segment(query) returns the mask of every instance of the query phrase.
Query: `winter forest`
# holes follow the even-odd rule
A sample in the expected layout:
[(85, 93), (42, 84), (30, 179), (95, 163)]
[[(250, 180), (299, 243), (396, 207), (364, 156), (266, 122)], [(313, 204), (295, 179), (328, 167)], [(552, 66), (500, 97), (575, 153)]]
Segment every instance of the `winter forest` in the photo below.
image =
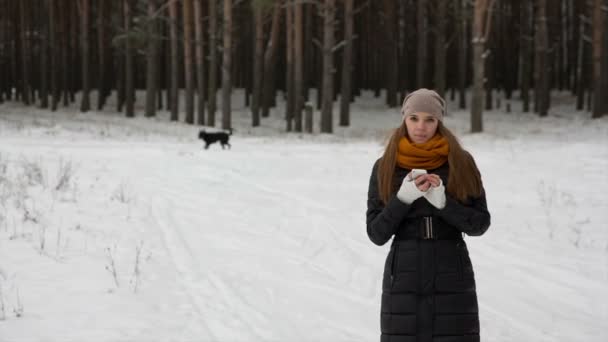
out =
[[(544, 116), (551, 110), (551, 94), (555, 91), (569, 91), (576, 97), (577, 109), (586, 108), (594, 118), (608, 113), (608, 34), (608, 21), (604, 19), (607, 4), (604, 0), (583, 1), (563, 0), (545, 1), (496, 0), (310, 1), (284, 0), (184, 1), (136, 0), (112, 1), (78, 0), (5, 0), (0, 2), (0, 71), (0, 102), (13, 99), (53, 111), (76, 102), (75, 93), (83, 92), (78, 104), (82, 112), (105, 109), (109, 96), (116, 96), (116, 111), (132, 118), (137, 101), (145, 106), (143, 114), (151, 118), (160, 109), (170, 110), (172, 120), (177, 120), (183, 111), (185, 123), (211, 126), (220, 125), (225, 129), (231, 126), (230, 95), (235, 88), (245, 89), (243, 102), (251, 108), (251, 126), (257, 127), (275, 104), (278, 90), (286, 97), (285, 118), (287, 131), (302, 132), (306, 127), (305, 103), (309, 101), (320, 111), (320, 131), (333, 132), (333, 102), (339, 98), (339, 126), (349, 126), (349, 105), (364, 89), (372, 90), (377, 98), (384, 89), (384, 100), (389, 107), (397, 107), (408, 90), (423, 87), (432, 88), (458, 102), (459, 109), (470, 108), (472, 132), (482, 131), (482, 112), (507, 103), (515, 96), (523, 102), (523, 109)], [(465, 91), (472, 89), (472, 100), (467, 104)], [(137, 98), (135, 89), (145, 89), (145, 95)], [(181, 104), (177, 93), (182, 88), (185, 95)], [(308, 90), (319, 89), (314, 99)]]
[[(608, 155), (608, 0), (0, 0), (0, 342), (132, 342), (375, 341), (608, 342)], [(401, 114), (403, 98), (420, 88), (431, 88), (446, 100), (444, 123), (473, 158), (481, 176), (491, 224), (483, 236), (465, 235), (454, 259), (437, 252), (434, 261), (444, 257), (453, 268), (431, 279), (437, 289), (440, 277), (450, 274), (462, 282), (474, 273), (479, 328), (472, 334), (422, 334), (422, 319), (415, 317), (417, 335), (388, 336), (384, 308), (401, 305), (385, 296), (385, 286), (416, 266), (403, 262), (410, 253), (396, 253), (391, 242), (378, 246), (370, 240), (368, 216), (374, 166), (390, 143), (389, 136), (405, 119)], [(396, 314), (390, 321), (398, 329), (407, 329), (407, 314)], [(442, 314), (457, 323), (460, 313), (448, 311)], [(429, 303), (440, 314), (438, 294)]]

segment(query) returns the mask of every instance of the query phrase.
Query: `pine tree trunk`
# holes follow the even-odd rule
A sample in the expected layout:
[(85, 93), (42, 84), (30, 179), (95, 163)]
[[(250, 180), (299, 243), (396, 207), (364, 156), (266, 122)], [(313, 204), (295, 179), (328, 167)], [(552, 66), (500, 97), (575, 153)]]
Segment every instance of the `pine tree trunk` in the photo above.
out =
[(447, 16), (446, 11), (446, 0), (436, 0), (437, 12), (436, 19), (437, 17), (435, 44), (435, 89), (441, 97), (445, 97), (446, 78), (446, 59), (445, 36)]
[(294, 73), (295, 81), (294, 91), (295, 105), (294, 111), (295, 115), (294, 118), (295, 132), (302, 132), (302, 113), (304, 101), (303, 57), (304, 59), (303, 46), (303, 4), (296, 2), (295, 5), (295, 11), (294, 16), (295, 28), (294, 41), (295, 47), (294, 51), (295, 55), (295, 69)]
[(602, 35), (607, 33), (603, 32), (604, 28), (603, 22), (604, 18), (604, 12), (602, 9), (602, 4), (603, 0), (594, 0), (593, 5), (593, 19), (592, 26), (593, 30), (592, 37), (592, 59), (593, 71), (592, 75), (593, 99), (594, 99), (593, 103), (592, 118), (600, 118), (603, 114), (603, 102), (605, 99), (602, 97), (608, 94), (602, 94), (602, 58), (603, 52)]
[(535, 64), (536, 68), (535, 73), (535, 107), (540, 116), (543, 117), (547, 115), (548, 111), (547, 94), (549, 90), (548, 87), (548, 60), (547, 56), (548, 44), (547, 21), (546, 14), (546, 0), (538, 0), (538, 4), (536, 40), (536, 59)]
[(89, 0), (81, 0), (80, 4), (81, 6), (81, 37), (82, 59), (82, 87), (81, 112), (86, 112), (90, 110), (90, 100), (89, 95), (90, 91), (89, 76), (89, 21), (90, 10), (89, 7), (90, 3)]
[(527, 2), (523, 2), (521, 5), (521, 12), (520, 21), (522, 26), (520, 35), (521, 35), (520, 43), (521, 79), (521, 96), (523, 104), (523, 112), (528, 112), (530, 99), (529, 93), (530, 85), (530, 72), (531, 46), (532, 24), (531, 4)]
[(293, 55), (294, 57), (293, 48), (293, 1), (286, 0), (285, 4), (286, 22), (286, 27), (285, 31), (286, 35), (286, 53), (285, 51), (286, 59), (286, 83), (285, 87), (286, 95), (285, 117), (286, 121), (286, 129), (288, 132), (292, 131), (293, 116), (295, 104), (294, 99), (294, 74)]
[[(41, 27), (40, 45), (39, 47), (40, 51), (40, 102), (40, 108), (48, 108), (48, 67), (49, 47), (48, 43), (49, 33), (49, 22), (47, 14), (48, 12), (48, 1), (45, 0), (40, 3), (40, 8), (38, 9), (39, 19)], [(4, 56), (3, 57), (4, 52), (0, 52), (0, 73), (2, 72)], [(2, 101), (2, 93), (3, 89), (2, 85), (2, 81), (0, 81), (0, 104)], [(4, 41), (3, 34), (0, 33), (0, 41)], [(2, 23), (0, 18), (0, 31), (1, 29), (3, 32)]]
[(385, 75), (386, 83), (386, 104), (391, 108), (396, 107), (397, 105), (398, 68), (398, 53), (396, 41), (396, 9), (395, 1), (391, 0), (384, 0), (384, 9), (386, 40), (385, 48), (386, 53), (384, 69), (386, 73)]
[(263, 49), (264, 39), (264, 26), (263, 8), (260, 6), (254, 8), (255, 34), (254, 70), (253, 92), (251, 108), (252, 112), (252, 126), (256, 127), (260, 125), (260, 109), (263, 81), (263, 63), (264, 53)]
[(335, 0), (325, 0), (323, 7), (324, 15), (324, 25), (323, 60), (323, 93), (321, 115), (321, 133), (333, 133), (333, 119), (332, 115), (333, 99), (333, 71), (334, 67), (333, 60), (334, 32)]
[(62, 64), (60, 69), (62, 81), (62, 103), (64, 107), (67, 107), (69, 103), (69, 99), (68, 98), (70, 89), (69, 80), (69, 73), (71, 69), (69, 63), (69, 21), (70, 17), (69, 12), (69, 3), (65, 4), (59, 7), (60, 19), (60, 23), (62, 30), (60, 36), (62, 40), (61, 54)]
[(179, 54), (178, 47), (179, 49), (178, 22), (178, 5), (176, 1), (172, 1), (169, 5), (170, 24), (171, 66), (170, 70), (171, 74), (169, 95), (170, 101), (171, 121), (179, 121), (179, 98), (178, 94), (179, 86)]
[(417, 61), (416, 68), (417, 72), (416, 77), (416, 83), (418, 88), (426, 87), (427, 57), (427, 12), (426, 10), (427, 0), (417, 0), (417, 14), (416, 18), (417, 28)]
[(222, 73), (222, 129), (231, 129), (231, 82), (232, 60), (232, 0), (224, 0), (224, 11), (223, 46)]
[(185, 92), (185, 122), (189, 124), (194, 124), (194, 81), (193, 64), (192, 41), (192, 0), (183, 0), (182, 5), (182, 10), (184, 34), (184, 68)]
[(467, 4), (467, 0), (460, 0), (459, 9), (459, 37), (460, 47), (458, 55), (458, 77), (459, 99), (459, 109), (466, 109), (466, 93), (468, 62), (467, 58), (469, 49), (468, 20), (469, 9)]
[(345, 0), (344, 3), (345, 12), (344, 25), (344, 38), (346, 43), (344, 47), (342, 65), (343, 66), (342, 73), (340, 116), (340, 120), (339, 122), (340, 126), (350, 126), (350, 104), (352, 93), (352, 71), (353, 67), (352, 62), (353, 46), (354, 24), (354, 0)]
[(204, 62), (205, 58), (204, 51), (203, 16), (202, 4), (202, 0), (194, 0), (195, 22), (196, 59), (197, 81), (197, 90), (198, 98), (197, 108), (198, 110), (197, 114), (198, 119), (197, 122), (200, 126), (205, 124), (205, 81), (206, 79), (204, 71)]
[(263, 101), (262, 104), (262, 117), (269, 117), (269, 110), (273, 101), (274, 95), (274, 88), (275, 74), (274, 69), (276, 56), (276, 52), (278, 44), (278, 38), (280, 23), (281, 6), (279, 3), (275, 3), (274, 7), (270, 38), (264, 56), (264, 67), (265, 73), (262, 97)]
[(209, 0), (209, 74), (208, 97), (208, 115), (207, 126), (215, 126), (216, 103), (217, 81), (217, 7), (217, 0)]
[(57, 22), (56, 13), (56, 5), (54, 0), (47, 0), (48, 7), (49, 11), (49, 46), (51, 63), (50, 67), (51, 85), (51, 110), (56, 112), (59, 99), (59, 93), (58, 76), (57, 72), (58, 68), (58, 60), (57, 51), (58, 43), (56, 39)]
[(155, 17), (156, 7), (156, 0), (148, 0), (148, 38), (147, 54), (146, 75), (146, 98), (145, 117), (151, 117), (156, 116), (156, 99), (157, 93), (158, 51), (157, 47), (158, 41), (156, 37), (157, 35), (157, 21)]
[(125, 40), (126, 44), (125, 53), (125, 111), (126, 117), (134, 117), (134, 80), (133, 49), (130, 35), (131, 25), (131, 17), (132, 13), (131, 0), (124, 0), (124, 26), (127, 33), (127, 37)]
[(472, 37), (473, 41), (473, 90), (471, 108), (471, 131), (474, 133), (483, 131), (483, 123), (482, 119), (483, 109), (484, 81), (484, 68), (485, 64), (484, 57), (486, 26), (487, 0), (475, 0), (474, 20)]
[(25, 105), (30, 105), (30, 72), (29, 65), (30, 67), (29, 48), (29, 38), (27, 35), (29, 28), (27, 17), (29, 13), (29, 9), (27, 7), (27, 0), (20, 0), (19, 2), (21, 41), (21, 63), (22, 69), (21, 80), (22, 86), (21, 88), (22, 100)]
[(98, 90), (97, 105), (97, 110), (101, 110), (105, 104), (106, 94), (106, 88), (105, 83), (106, 77), (106, 62), (107, 50), (109, 50), (106, 39), (106, 7), (106, 1), (98, 1), (97, 22), (98, 44), (98, 69), (97, 86)]

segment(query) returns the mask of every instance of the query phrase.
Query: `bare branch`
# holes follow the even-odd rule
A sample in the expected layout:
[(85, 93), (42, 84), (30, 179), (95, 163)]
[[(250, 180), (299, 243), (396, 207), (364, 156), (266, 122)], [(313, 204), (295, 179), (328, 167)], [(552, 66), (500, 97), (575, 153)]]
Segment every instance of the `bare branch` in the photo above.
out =
[(346, 45), (347, 41), (346, 40), (342, 40), (342, 41), (332, 47), (331, 52), (333, 53), (335, 52), (345, 45)]

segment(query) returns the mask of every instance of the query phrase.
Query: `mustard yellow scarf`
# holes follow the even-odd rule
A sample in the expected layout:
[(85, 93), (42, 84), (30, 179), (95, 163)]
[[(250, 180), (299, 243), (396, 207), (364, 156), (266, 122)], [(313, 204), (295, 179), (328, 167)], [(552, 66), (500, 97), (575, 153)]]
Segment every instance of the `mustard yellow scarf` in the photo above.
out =
[(449, 145), (447, 139), (439, 134), (437, 134), (427, 142), (421, 144), (413, 143), (405, 136), (400, 139), (397, 151), (397, 163), (400, 167), (408, 169), (413, 169), (415, 168), (428, 170), (437, 168), (444, 164), (447, 160), (449, 149)]

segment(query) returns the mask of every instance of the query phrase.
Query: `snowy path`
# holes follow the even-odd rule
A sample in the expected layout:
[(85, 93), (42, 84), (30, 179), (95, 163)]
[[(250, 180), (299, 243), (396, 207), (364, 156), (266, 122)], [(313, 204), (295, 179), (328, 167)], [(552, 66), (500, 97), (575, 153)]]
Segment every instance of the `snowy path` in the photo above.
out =
[[(3, 287), (8, 312), (16, 283), (26, 305), (24, 317), (0, 320), (0, 342), (89, 340), (94, 341), (372, 341), (378, 340), (381, 272), (388, 245), (376, 248), (365, 234), (365, 200), (370, 169), (381, 148), (370, 141), (345, 144), (276, 139), (236, 138), (233, 151), (201, 150), (199, 144), (167, 142), (82, 141), (76, 144), (50, 136), (35, 140), (18, 137), (2, 137), (0, 155), (14, 162), (40, 159), (43, 166), (55, 165), (60, 158), (77, 161), (79, 189), (76, 202), (60, 201), (47, 213), (50, 233), (56, 235), (55, 224), (85, 227), (61, 231), (70, 241), (58, 263), (36, 251), (37, 227), (24, 226), (21, 238), (11, 239), (11, 224), (0, 227), (0, 280), (11, 286)], [(483, 238), (467, 238), (477, 278), (483, 341), (607, 341), (608, 335), (602, 323), (608, 320), (608, 230), (606, 164), (608, 149), (594, 151), (594, 139), (560, 147), (542, 140), (527, 142), (528, 150), (520, 149), (520, 141), (479, 136), (468, 140), (482, 170), (493, 217), (492, 227)], [(117, 241), (117, 263), (121, 267), (120, 280), (128, 284), (133, 255), (133, 241), (145, 239), (146, 260), (141, 266), (143, 272), (139, 294), (132, 294), (127, 286), (108, 292), (113, 282), (103, 266), (107, 263), (102, 247)], [(583, 164), (594, 187), (579, 188), (563, 175), (573, 173)], [(113, 190), (126, 179), (134, 202), (108, 201)], [(526, 164), (530, 177), (511, 183), (521, 164)], [(571, 158), (541, 159), (539, 151)], [(47, 210), (47, 203), (38, 198), (38, 209)], [(79, 323), (77, 331), (70, 322)]]

